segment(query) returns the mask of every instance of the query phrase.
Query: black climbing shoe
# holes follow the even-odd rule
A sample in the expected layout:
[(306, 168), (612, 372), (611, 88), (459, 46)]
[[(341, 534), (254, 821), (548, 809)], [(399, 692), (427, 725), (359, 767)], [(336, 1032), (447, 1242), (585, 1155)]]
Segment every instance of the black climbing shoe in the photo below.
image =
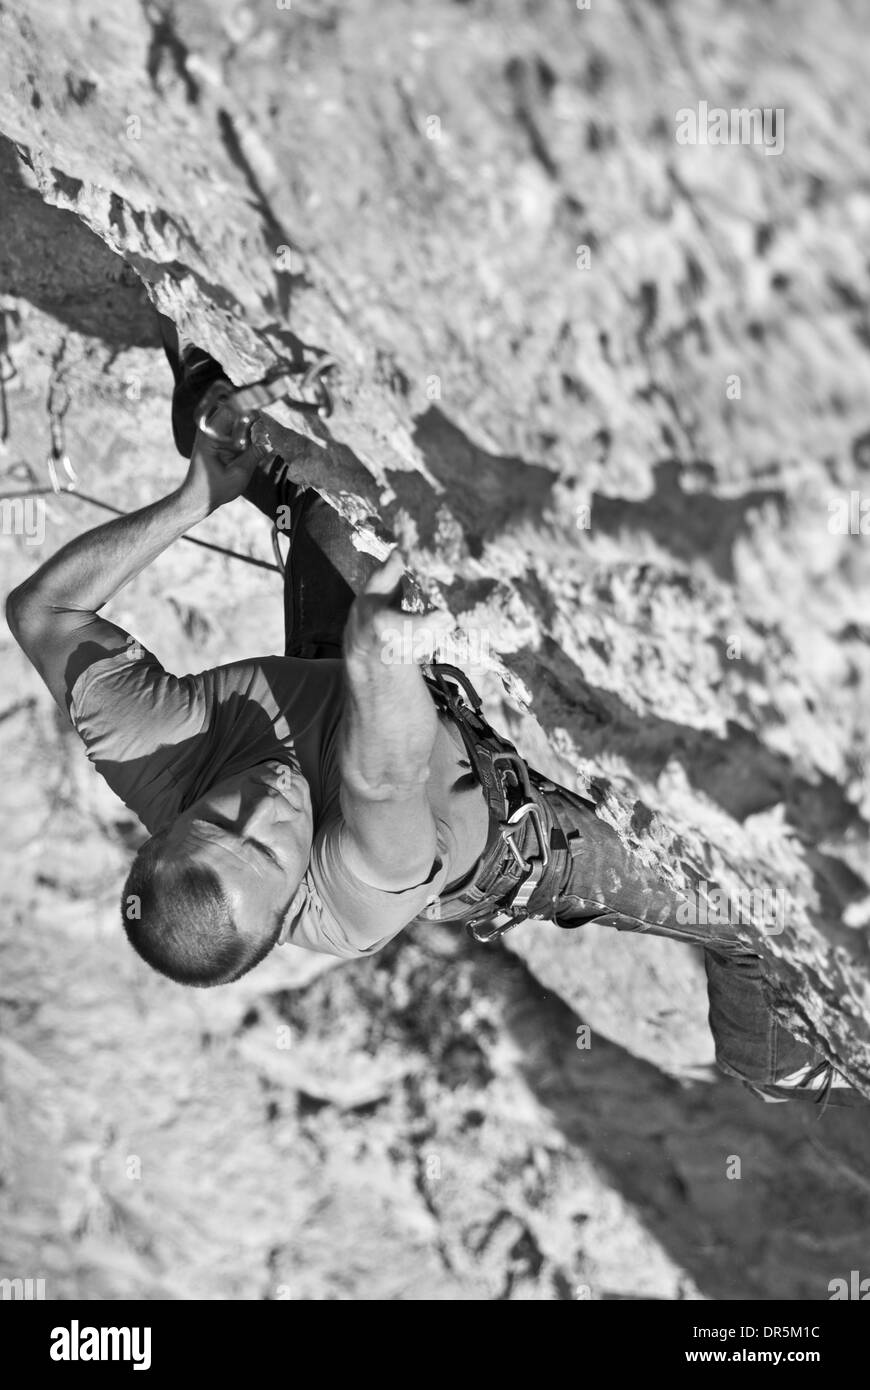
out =
[(191, 456), (197, 430), (196, 418), (199, 406), (207, 390), (217, 381), (224, 381), (232, 388), (231, 383), (218, 362), (204, 350), (192, 345), (181, 345), (175, 323), (160, 314), (160, 329), (165, 353), (173, 373), (175, 383), (172, 400), (172, 425), (174, 441), (180, 454), (187, 459)]
[[(174, 441), (180, 454), (187, 459), (191, 457), (197, 430), (197, 414), (204, 395), (215, 382), (225, 382), (232, 390), (233, 386), (218, 362), (205, 350), (194, 345), (181, 343), (175, 324), (164, 315), (158, 315), (163, 346), (172, 371), (175, 383), (172, 400), (172, 425)], [(287, 468), (280, 456), (274, 455), (267, 465), (256, 470), (244, 492), (243, 496), (274, 523), (281, 508), (292, 504), (303, 490), (289, 478)]]

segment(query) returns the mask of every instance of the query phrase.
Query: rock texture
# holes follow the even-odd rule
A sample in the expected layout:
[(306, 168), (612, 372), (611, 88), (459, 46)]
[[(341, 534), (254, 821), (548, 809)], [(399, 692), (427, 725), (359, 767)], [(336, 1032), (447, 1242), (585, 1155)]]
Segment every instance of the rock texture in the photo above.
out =
[[(239, 382), (307, 346), (338, 357), (337, 408), (327, 428), (276, 407), (272, 432), (301, 479), (321, 489), (373, 554), (398, 538), (427, 595), (452, 609), (468, 638), (491, 711), (536, 764), (596, 795), (602, 816), (673, 882), (784, 892), (789, 910), (782, 934), (748, 933), (765, 959), (782, 1016), (870, 1095), (868, 537), (830, 530), (830, 503), (861, 493), (870, 456), (867, 234), (870, 204), (861, 168), (870, 108), (861, 68), (865, 22), (849, 6), (569, 5), (323, 5), (82, 3), (59, 24), (55, 5), (11, 2), (0, 9), (0, 289), (4, 467), (29, 462), (43, 483), (49, 380), (68, 388), (67, 437), (83, 490), (130, 508), (178, 479), (152, 305), (211, 350)], [(334, 972), (302, 959), (270, 961), (237, 996), (190, 1001), (141, 976), (116, 943), (114, 892), (138, 830), (91, 776), (31, 673), (16, 659), (0, 726), (7, 772), (6, 854), (14, 868), (2, 990), (12, 1025), (4, 1106), (25, 1137), (4, 1140), (13, 1185), (8, 1266), (17, 1269), (40, 1229), (60, 1291), (119, 1295), (356, 1297), (376, 1279), (380, 1297), (714, 1296), (826, 1297), (827, 1281), (855, 1265), (866, 1196), (860, 1114), (830, 1118), (822, 1152), (803, 1117), (759, 1105), (713, 1077), (699, 960), (671, 943), (524, 927), (509, 940), (516, 959), (419, 934), (379, 962)], [(280, 646), (274, 578), (180, 545), (123, 595), (113, 611), (178, 671)], [(674, 112), (700, 102), (784, 109), (785, 150), (677, 145)], [(250, 1246), (232, 1251), (197, 1203), (201, 1175), (241, 1129), (252, 1139), (222, 1173), (251, 1222)], [(241, 504), (202, 527), (202, 536), (268, 558), (263, 522)], [(82, 502), (49, 498), (47, 546), (100, 519)], [(6, 588), (40, 560), (39, 548), (4, 535)], [(134, 1188), (124, 1163), (150, 1145), (156, 1180)], [(743, 1154), (752, 1182), (725, 1181), (726, 1157)], [(589, 1055), (574, 1047), (578, 1021), (594, 1029)], [(288, 1019), (296, 1043), (284, 1056), (274, 1034)], [(180, 1224), (193, 1209), (202, 1225), (185, 1246)], [(46, 1171), (26, 1172), (35, 1135)]]

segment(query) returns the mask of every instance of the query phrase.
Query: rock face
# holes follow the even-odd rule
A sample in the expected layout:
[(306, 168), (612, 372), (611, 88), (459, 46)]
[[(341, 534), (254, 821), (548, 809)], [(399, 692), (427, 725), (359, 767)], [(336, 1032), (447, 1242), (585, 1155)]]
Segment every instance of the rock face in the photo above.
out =
[[(845, 3), (704, 13), (689, 6), (188, 4), (82, 0), (58, 37), (56, 5), (7, 2), (0, 12), (0, 350), (10, 465), (46, 449), (45, 390), (59, 375), (72, 395), (64, 423), (83, 489), (127, 508), (176, 478), (152, 305), (217, 356), (239, 383), (306, 349), (333, 353), (340, 364), (329, 425), (275, 408), (273, 435), (301, 481), (317, 487), (345, 516), (360, 546), (399, 540), (426, 594), (456, 614), (494, 718), (538, 766), (596, 796), (601, 814), (674, 884), (716, 883), (731, 895), (776, 893), (786, 908), (774, 934), (748, 924), (782, 1016), (870, 1095), (870, 364), (862, 135), (869, 112), (859, 25)], [(665, 942), (520, 928), (509, 943), (545, 988), (627, 1055), (681, 1080), (710, 1075), (702, 971), (694, 952)], [(97, 873), (33, 850), (50, 785), (87, 818), (94, 862), (118, 878), (136, 830), (75, 770), (77, 757), (33, 679), (6, 711), (27, 728), (8, 747), (21, 773), (12, 812), (36, 901), (42, 883), (65, 930), (110, 934)], [(188, 546), (125, 594), (119, 615), (175, 669), (211, 664), (278, 645), (274, 583), (261, 573), (207, 567)], [(460, 1210), (429, 1190), (424, 1223), (442, 1223), (441, 1296), (569, 1296), (579, 1278), (556, 1238), (489, 1212), (475, 1235), (442, 1236)], [(674, 140), (676, 112), (701, 102), (781, 107), (782, 153)], [(203, 536), (268, 554), (261, 521), (240, 506), (203, 527)], [(752, 1297), (779, 1291), (792, 1251), (759, 1251)], [(66, 499), (51, 500), (50, 543), (100, 518)], [(678, 1179), (708, 1204), (710, 1159), (699, 1136)], [(468, 1263), (495, 1251), (491, 1292), (456, 1294)], [(328, 989), (297, 965), (257, 989)], [(19, 543), (4, 570), (8, 588), (40, 557)], [(679, 1274), (657, 1273), (649, 1287), (681, 1297)], [(825, 1296), (821, 1270), (792, 1296)]]

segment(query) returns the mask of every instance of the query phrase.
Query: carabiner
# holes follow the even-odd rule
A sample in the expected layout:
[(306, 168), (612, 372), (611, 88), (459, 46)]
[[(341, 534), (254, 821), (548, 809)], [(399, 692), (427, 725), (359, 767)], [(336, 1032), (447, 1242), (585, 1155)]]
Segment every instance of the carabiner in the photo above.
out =
[[(56, 494), (62, 491), (74, 491), (78, 480), (67, 452), (57, 454), (52, 450), (48, 455), (46, 460), (52, 489)], [(62, 466), (69, 482), (62, 487), (58, 478), (57, 467), (58, 463)]]
[[(250, 432), (258, 411), (279, 400), (290, 409), (327, 418), (333, 413), (333, 400), (324, 375), (337, 364), (333, 357), (325, 355), (307, 366), (283, 362), (259, 380), (237, 389), (226, 391), (217, 399), (206, 397), (197, 417), (197, 426), (206, 434), (239, 450), (249, 447), (251, 440)], [(301, 392), (312, 391), (318, 399), (311, 401), (289, 396), (295, 380), (302, 373)], [(231, 412), (235, 418), (231, 429), (215, 428), (215, 417), (220, 410)]]

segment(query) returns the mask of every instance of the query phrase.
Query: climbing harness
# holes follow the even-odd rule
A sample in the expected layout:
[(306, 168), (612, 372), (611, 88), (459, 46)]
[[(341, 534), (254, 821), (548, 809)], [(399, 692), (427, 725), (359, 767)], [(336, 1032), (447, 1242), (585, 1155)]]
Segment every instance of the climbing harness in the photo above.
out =
[[(541, 793), (555, 787), (527, 765), (514, 746), (494, 731), (482, 713), (482, 700), (466, 675), (456, 667), (434, 661), (423, 672), (437, 707), (458, 726), (474, 773), (486, 796), (490, 820), (487, 846), (475, 870), (474, 880), (455, 895), (460, 910), (449, 919), (463, 921), (469, 934), (479, 944), (490, 944), (532, 914), (528, 904), (536, 891), (544, 897), (564, 867), (556, 862), (551, 850), (567, 851), (567, 845)], [(527, 829), (533, 831), (529, 847)]]

